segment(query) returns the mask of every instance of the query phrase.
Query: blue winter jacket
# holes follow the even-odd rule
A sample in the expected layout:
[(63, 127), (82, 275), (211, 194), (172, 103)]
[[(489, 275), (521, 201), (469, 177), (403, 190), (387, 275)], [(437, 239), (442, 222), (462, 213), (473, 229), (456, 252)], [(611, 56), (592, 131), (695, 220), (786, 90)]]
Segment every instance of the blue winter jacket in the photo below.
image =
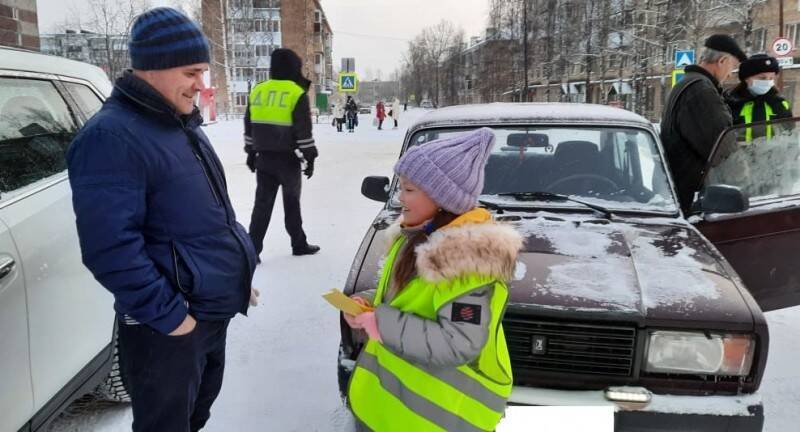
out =
[(198, 320), (219, 320), (233, 317), (238, 312), (246, 314), (256, 256), (249, 236), (236, 219), (228, 194), (222, 166), (207, 138), (199, 127), (202, 122), (198, 110), (187, 116), (180, 115), (147, 83), (128, 72), (116, 82), (114, 91), (103, 107), (85, 126), (72, 143), (66, 155), (83, 261), (98, 281), (115, 296), (115, 310), (166, 334), (177, 328), (189, 313)]

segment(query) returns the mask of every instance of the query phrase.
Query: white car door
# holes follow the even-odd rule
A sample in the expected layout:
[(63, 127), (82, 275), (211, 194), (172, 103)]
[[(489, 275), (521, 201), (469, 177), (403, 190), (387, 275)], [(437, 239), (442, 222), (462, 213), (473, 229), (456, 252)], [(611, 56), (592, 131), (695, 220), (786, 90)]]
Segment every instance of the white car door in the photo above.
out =
[[(18, 431), (32, 415), (34, 410), (29, 357), (25, 287), (19, 257), (7, 227), (0, 220), (0, 383), (2, 383), (0, 394), (0, 431)], [(3, 198), (0, 194), (0, 206), (3, 206)], [(0, 140), (0, 151), (4, 148)]]
[(97, 283), (82, 263), (64, 155), (77, 129), (76, 119), (52, 81), (20, 77), (0, 77), (0, 121), (6, 137), (5, 154), (0, 157), (0, 187), (9, 191), (11, 202), (0, 209), (0, 219), (7, 224), (21, 260), (27, 294), (30, 361), (35, 410), (39, 410), (111, 342), (114, 316), (112, 296)]

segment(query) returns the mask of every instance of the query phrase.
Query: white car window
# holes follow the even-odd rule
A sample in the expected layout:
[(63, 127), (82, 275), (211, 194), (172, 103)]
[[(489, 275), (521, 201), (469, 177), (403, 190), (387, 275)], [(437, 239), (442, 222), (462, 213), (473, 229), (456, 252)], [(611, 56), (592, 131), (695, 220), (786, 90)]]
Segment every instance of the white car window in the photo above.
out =
[(64, 156), (67, 148), (76, 132), (76, 124), (66, 103), (50, 81), (18, 78), (0, 78), (0, 198), (6, 199), (27, 186), (65, 170), (66, 164)]
[(97, 112), (101, 109), (103, 103), (102, 99), (87, 86), (82, 84), (65, 82), (64, 85), (75, 100), (81, 110), (86, 115), (87, 119), (92, 117)]

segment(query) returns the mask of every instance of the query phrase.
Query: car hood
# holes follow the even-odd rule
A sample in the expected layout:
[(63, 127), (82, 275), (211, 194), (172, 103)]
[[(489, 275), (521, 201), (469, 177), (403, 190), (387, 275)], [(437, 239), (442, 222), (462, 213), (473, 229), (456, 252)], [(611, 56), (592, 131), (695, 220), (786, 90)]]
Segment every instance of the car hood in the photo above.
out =
[(531, 217), (512, 218), (509, 222), (525, 236), (525, 245), (519, 256), (514, 279), (510, 284), (511, 310), (523, 309), (531, 313), (563, 316), (563, 312), (586, 313), (596, 318), (632, 320), (651, 325), (696, 326), (697, 321), (704, 323), (702, 328), (748, 329), (752, 327), (752, 314), (736, 282), (716, 249), (689, 224), (681, 219), (625, 219), (614, 221), (589, 218), (570, 218), (554, 214), (541, 214)]

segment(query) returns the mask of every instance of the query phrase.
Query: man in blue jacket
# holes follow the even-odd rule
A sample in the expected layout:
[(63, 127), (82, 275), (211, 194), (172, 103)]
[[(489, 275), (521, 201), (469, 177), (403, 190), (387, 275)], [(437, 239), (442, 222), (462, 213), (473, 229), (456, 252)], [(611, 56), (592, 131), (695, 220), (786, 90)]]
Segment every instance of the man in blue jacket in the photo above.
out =
[(66, 154), (83, 260), (99, 282), (114, 295), (119, 324), (119, 344), (122, 375), (133, 401), (133, 431), (199, 431), (209, 418), (211, 406), (221, 387), (224, 367), (226, 333), (229, 320), (238, 313), (246, 314), (252, 296), (251, 285), (256, 255), (247, 231), (238, 224), (229, 198), (223, 168), (201, 127), (202, 120), (193, 100), (203, 87), (202, 74), (208, 69), (209, 51), (205, 37), (193, 21), (172, 8), (155, 8), (138, 17), (131, 30), (129, 46), (133, 69), (118, 79), (111, 97), (77, 136)]

